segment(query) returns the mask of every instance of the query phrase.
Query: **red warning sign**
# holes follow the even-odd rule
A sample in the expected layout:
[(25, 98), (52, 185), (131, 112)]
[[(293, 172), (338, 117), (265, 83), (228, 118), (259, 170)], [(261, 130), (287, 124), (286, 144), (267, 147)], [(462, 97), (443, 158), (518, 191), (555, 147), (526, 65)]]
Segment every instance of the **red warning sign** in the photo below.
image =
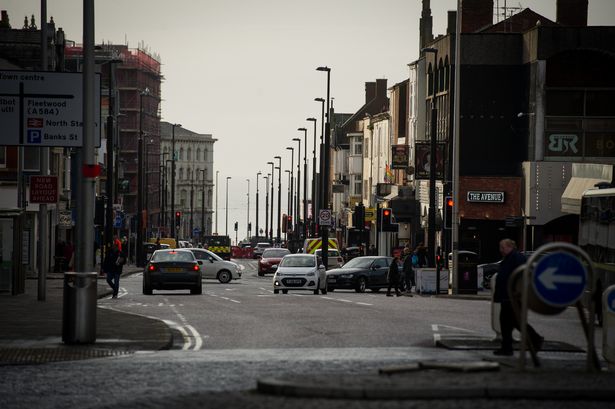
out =
[(58, 202), (58, 180), (57, 176), (30, 176), (30, 203), (49, 204)]

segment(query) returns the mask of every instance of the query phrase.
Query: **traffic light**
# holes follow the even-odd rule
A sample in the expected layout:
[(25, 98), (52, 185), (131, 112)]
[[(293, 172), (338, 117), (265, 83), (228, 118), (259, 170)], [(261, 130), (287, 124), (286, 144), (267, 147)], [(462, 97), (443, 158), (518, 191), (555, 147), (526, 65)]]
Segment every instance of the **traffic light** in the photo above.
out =
[(287, 230), (285, 231), (292, 231), (292, 217), (293, 216), (289, 215), (287, 217)]
[(177, 211), (175, 213), (175, 224), (178, 228), (181, 224), (181, 212)]
[(234, 231), (238, 231), (238, 222), (236, 221), (234, 225)]
[(283, 214), (282, 219), (282, 231), (287, 231), (288, 229), (288, 224), (287, 226), (288, 220), (288, 218), (286, 214)]
[(379, 230), (385, 232), (398, 232), (398, 225), (395, 221), (391, 208), (382, 208), (379, 212)]
[(251, 233), (252, 229), (252, 225), (250, 221), (248, 224), (248, 231), (250, 231)]
[(446, 196), (445, 198), (444, 215), (444, 229), (448, 230), (452, 229), (452, 220), (453, 218), (452, 213), (454, 202), (452, 197), (450, 196)]
[(354, 210), (353, 217), (353, 224), (354, 228), (359, 230), (363, 230), (365, 226), (365, 209), (364, 205), (361, 203), (357, 205), (356, 205)]

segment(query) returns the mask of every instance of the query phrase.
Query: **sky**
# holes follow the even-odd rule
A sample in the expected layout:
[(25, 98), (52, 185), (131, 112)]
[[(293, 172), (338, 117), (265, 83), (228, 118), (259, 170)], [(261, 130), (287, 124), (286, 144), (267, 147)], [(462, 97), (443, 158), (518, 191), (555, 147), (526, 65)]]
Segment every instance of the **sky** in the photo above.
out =
[[(421, 7), (421, 0), (211, 0), (98, 0), (96, 4), (96, 43), (127, 44), (135, 49), (142, 43), (161, 57), (164, 80), (162, 91), (162, 120), (181, 124), (186, 128), (199, 133), (210, 133), (219, 141), (215, 144), (214, 169), (219, 171), (219, 233), (225, 233), (225, 179), (229, 175), (229, 234), (235, 221), (239, 222), (240, 240), (245, 235), (247, 219), (247, 178), (251, 179), (250, 219), (254, 227), (254, 199), (256, 174), (271, 168), (265, 164), (277, 155), (282, 156), (282, 169), (290, 167), (290, 152), (284, 148), (297, 145), (291, 139), (302, 135), (296, 128), (314, 126), (304, 120), (309, 117), (320, 117), (320, 103), (313, 98), (326, 96), (326, 74), (314, 70), (319, 65), (331, 66), (331, 94), (336, 112), (354, 113), (364, 103), (364, 82), (387, 77), (389, 86), (408, 78), (407, 64), (418, 57), (418, 29)], [(53, 16), (57, 27), (62, 27), (69, 39), (82, 43), (82, 0), (48, 0), (48, 15)], [(24, 16), (34, 14), (39, 22), (40, 0), (0, 0), (0, 9), (7, 10), (14, 28), (21, 27)], [(589, 25), (613, 25), (615, 21), (615, 0), (589, 0)], [(456, 9), (456, 0), (431, 0), (435, 35), (445, 32), (447, 11)], [(556, 0), (507, 1), (509, 6), (528, 7), (554, 21)], [(264, 182), (261, 178), (260, 226), (264, 228)], [(286, 208), (286, 178), (283, 172), (283, 213)]]

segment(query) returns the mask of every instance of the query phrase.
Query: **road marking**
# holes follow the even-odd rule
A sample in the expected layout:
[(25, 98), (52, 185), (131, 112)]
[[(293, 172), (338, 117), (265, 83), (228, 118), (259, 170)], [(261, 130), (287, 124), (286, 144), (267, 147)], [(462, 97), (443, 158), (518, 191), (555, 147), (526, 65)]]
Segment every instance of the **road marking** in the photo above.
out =
[[(201, 349), (203, 344), (202, 337), (194, 327), (190, 325), (184, 315), (180, 313), (177, 309), (174, 304), (169, 304), (169, 300), (166, 298), (164, 298), (165, 303), (168, 304), (171, 309), (177, 316), (184, 326), (173, 323), (175, 327), (182, 335), (184, 339), (184, 345), (182, 349), (185, 350), (191, 349), (196, 351)], [(187, 332), (190, 331), (190, 334)]]
[(336, 299), (337, 301), (349, 303), (353, 303), (353, 301), (344, 299)]
[(366, 303), (360, 302), (356, 302), (356, 304), (360, 305), (369, 306), (373, 306), (373, 304)]
[(194, 346), (193, 350), (197, 351), (201, 349), (203, 344), (203, 341), (200, 335), (192, 325), (186, 325), (186, 328), (191, 331), (193, 338), (194, 336)]

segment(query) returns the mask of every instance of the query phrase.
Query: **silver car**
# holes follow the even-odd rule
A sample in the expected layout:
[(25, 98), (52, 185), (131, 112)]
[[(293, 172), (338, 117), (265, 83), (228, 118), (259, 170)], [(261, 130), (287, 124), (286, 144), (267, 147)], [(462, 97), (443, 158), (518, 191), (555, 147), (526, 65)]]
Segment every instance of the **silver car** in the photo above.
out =
[(228, 283), (232, 280), (242, 279), (242, 272), (238, 264), (224, 260), (214, 253), (208, 250), (199, 248), (189, 248), (188, 250), (193, 253), (199, 265), (204, 279), (216, 279), (224, 284)]
[(283, 257), (273, 277), (273, 290), (276, 295), (281, 290), (284, 295), (290, 290), (304, 290), (313, 291), (314, 294), (318, 294), (319, 289), (323, 295), (327, 293), (326, 270), (320, 259), (315, 254), (290, 254)]

